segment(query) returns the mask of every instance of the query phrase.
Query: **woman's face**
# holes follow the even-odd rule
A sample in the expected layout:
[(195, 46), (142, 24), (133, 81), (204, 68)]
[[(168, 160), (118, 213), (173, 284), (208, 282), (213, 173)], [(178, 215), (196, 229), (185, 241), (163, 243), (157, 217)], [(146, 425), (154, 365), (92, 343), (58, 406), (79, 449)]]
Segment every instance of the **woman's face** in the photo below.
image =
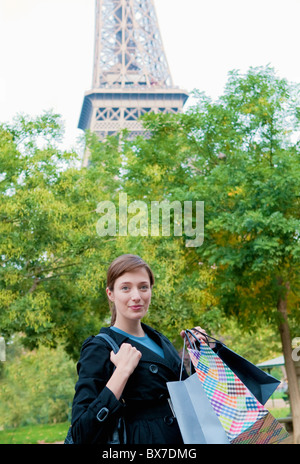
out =
[(116, 322), (120, 322), (129, 320), (133, 321), (142, 319), (146, 313), (150, 304), (151, 298), (151, 289), (149, 276), (147, 270), (144, 268), (140, 268), (135, 271), (127, 272), (115, 280), (113, 292), (107, 288), (106, 291), (109, 299), (114, 302), (116, 309)]

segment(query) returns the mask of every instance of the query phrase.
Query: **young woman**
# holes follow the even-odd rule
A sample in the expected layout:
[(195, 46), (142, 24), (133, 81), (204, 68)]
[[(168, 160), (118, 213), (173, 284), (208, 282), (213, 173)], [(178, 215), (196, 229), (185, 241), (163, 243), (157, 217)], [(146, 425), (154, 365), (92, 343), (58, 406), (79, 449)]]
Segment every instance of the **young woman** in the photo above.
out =
[[(127, 444), (183, 444), (178, 424), (171, 411), (168, 400), (167, 382), (179, 380), (181, 360), (171, 342), (162, 334), (141, 322), (149, 308), (154, 277), (150, 268), (140, 257), (128, 254), (120, 256), (112, 262), (108, 270), (106, 290), (112, 313), (111, 326), (102, 328), (100, 332), (111, 336), (120, 348), (116, 355), (101, 337), (89, 337), (83, 344), (77, 368), (79, 377), (75, 389), (72, 412), (72, 437), (76, 444), (96, 444), (105, 443), (107, 435), (119, 416), (125, 417), (127, 440)], [(182, 379), (188, 375), (184, 369)]]

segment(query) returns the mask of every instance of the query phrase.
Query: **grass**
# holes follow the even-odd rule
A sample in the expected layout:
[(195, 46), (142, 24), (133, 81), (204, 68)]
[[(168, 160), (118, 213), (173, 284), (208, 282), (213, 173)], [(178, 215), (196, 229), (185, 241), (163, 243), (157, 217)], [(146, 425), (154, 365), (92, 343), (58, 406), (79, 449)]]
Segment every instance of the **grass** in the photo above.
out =
[(66, 423), (33, 425), (0, 431), (0, 444), (35, 444), (48, 443), (63, 442), (66, 436), (69, 427), (69, 423), (67, 421)]

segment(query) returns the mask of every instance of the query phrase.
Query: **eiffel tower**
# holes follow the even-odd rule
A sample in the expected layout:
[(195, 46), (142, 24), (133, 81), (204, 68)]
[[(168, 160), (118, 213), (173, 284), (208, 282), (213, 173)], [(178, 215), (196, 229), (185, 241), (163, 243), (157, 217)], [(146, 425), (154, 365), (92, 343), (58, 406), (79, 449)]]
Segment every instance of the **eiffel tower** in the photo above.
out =
[[(176, 113), (181, 111), (188, 97), (188, 93), (174, 86), (164, 50), (160, 33), (154, 4), (154, 0), (96, 0), (94, 63), (92, 89), (85, 92), (78, 128), (85, 130), (90, 130), (98, 135), (100, 141), (109, 135), (113, 135), (126, 128), (132, 138), (144, 133), (142, 124), (139, 117), (148, 112), (163, 113)], [(86, 154), (83, 161), (83, 165), (88, 165), (88, 155)]]

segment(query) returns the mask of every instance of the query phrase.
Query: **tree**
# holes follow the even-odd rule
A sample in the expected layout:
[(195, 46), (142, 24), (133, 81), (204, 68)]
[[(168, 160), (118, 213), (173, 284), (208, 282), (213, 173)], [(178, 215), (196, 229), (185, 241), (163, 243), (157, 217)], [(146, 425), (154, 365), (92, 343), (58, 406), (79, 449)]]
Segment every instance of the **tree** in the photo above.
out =
[[(78, 158), (75, 153), (66, 153), (59, 150), (58, 143), (61, 133), (61, 124), (58, 115), (48, 113), (35, 119), (25, 116), (18, 117), (12, 126), (4, 125), (0, 126), (0, 148), (1, 176), (0, 189), (1, 201), (0, 208), (1, 246), (0, 261), (0, 324), (2, 335), (8, 337), (17, 332), (24, 333), (24, 342), (32, 348), (41, 343), (52, 346), (68, 332), (67, 345), (71, 351), (72, 342), (78, 335), (80, 325), (79, 321), (85, 308), (84, 296), (80, 292), (81, 257), (91, 240), (86, 229), (85, 213), (91, 206), (80, 193), (81, 186), (80, 170), (75, 166)], [(86, 322), (86, 327), (93, 326), (94, 321), (91, 313)], [(74, 282), (77, 282), (78, 292), (74, 291)]]
[(69, 420), (70, 407), (74, 394), (74, 387), (77, 377), (75, 362), (70, 360), (65, 351), (59, 345), (55, 350), (43, 347), (33, 351), (25, 350), (21, 347), (17, 335), (8, 348), (8, 362), (4, 363), (2, 376), (0, 384), (0, 405), (1, 427), (9, 428), (41, 423), (63, 422)]
[[(61, 132), (59, 117), (48, 113), (39, 118), (18, 117), (12, 126), (2, 125), (0, 129), (0, 160), (2, 168), (0, 218), (0, 264), (0, 320), (1, 334), (7, 338), (18, 332), (22, 333), (25, 346), (32, 348), (42, 345), (53, 347), (62, 342), (67, 351), (74, 359), (78, 359), (80, 347), (85, 338), (98, 332), (101, 325), (109, 324), (110, 318), (105, 290), (106, 271), (111, 261), (120, 254), (129, 252), (139, 254), (153, 266), (157, 278), (149, 317), (152, 325), (161, 329), (173, 340), (179, 339), (179, 332), (187, 323), (192, 324), (198, 316), (201, 299), (207, 299), (205, 288), (211, 277), (211, 270), (198, 271), (198, 266), (194, 270), (194, 281), (197, 285), (197, 300), (190, 290), (184, 270), (186, 266), (182, 250), (181, 237), (176, 242), (170, 237), (155, 237), (107, 235), (101, 237), (97, 232), (97, 222), (101, 216), (97, 210), (100, 201), (110, 201), (116, 205), (118, 218), (118, 196), (124, 187), (123, 170), (123, 155), (117, 138), (111, 138), (105, 143), (99, 143), (96, 137), (88, 134), (87, 141), (92, 157), (89, 169), (78, 167), (78, 156), (74, 153), (65, 153), (60, 150), (57, 143)], [(128, 202), (140, 198), (138, 182), (128, 193)]]

